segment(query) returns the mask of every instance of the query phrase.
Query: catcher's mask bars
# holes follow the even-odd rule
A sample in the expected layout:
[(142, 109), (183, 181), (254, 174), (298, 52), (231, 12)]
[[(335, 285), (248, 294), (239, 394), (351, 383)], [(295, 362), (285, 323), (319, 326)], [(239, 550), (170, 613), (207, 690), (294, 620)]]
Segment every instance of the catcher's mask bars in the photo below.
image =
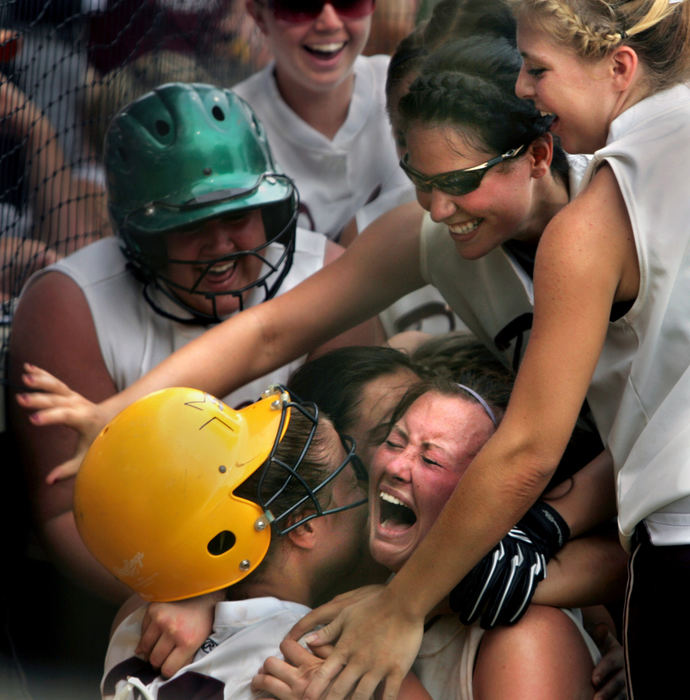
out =
[[(368, 472), (355, 452), (356, 446), (354, 439), (348, 436), (340, 436), (345, 453), (345, 458), (322, 482), (312, 489), (301, 476), (299, 469), (313, 440), (317, 428), (319, 411), (315, 403), (311, 402), (302, 403), (291, 400), (288, 392), (282, 387), (272, 387), (268, 390), (279, 388), (281, 397), (275, 401), (282, 404), (281, 420), (274, 445), (260, 478), (257, 499), (278, 535), (283, 535), (314, 518), (343, 511), (366, 503), (366, 498), (344, 506), (324, 509), (318, 499), (318, 493), (329, 484), (351, 463), (358, 480), (366, 483), (368, 479)], [(295, 463), (291, 465), (275, 456), (280, 441), (277, 436), (284, 432), (283, 427), (288, 415), (287, 409), (294, 409), (301, 413), (312, 423), (309, 435)], [(293, 479), (300, 483), (305, 495), (289, 507), (277, 514), (272, 514), (271, 505), (288, 487)], [(281, 469), (285, 474), (284, 484), (271, 494), (264, 494), (266, 477), (271, 469)], [(303, 508), (309, 502), (314, 511), (284, 527), (277, 527), (276, 524), (284, 520), (293, 513)]]

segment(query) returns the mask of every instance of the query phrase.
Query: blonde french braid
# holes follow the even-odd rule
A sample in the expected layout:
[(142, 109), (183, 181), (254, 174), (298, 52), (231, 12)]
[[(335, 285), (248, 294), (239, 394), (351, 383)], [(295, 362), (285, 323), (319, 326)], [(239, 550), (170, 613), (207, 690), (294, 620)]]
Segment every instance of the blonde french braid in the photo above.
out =
[(690, 79), (690, 4), (686, 2), (671, 3), (667, 0), (508, 0), (510, 6), (518, 18), (524, 16), (542, 28), (555, 42), (573, 48), (581, 58), (599, 58), (615, 47), (624, 44), (634, 49), (647, 70), (649, 80), (654, 91)]

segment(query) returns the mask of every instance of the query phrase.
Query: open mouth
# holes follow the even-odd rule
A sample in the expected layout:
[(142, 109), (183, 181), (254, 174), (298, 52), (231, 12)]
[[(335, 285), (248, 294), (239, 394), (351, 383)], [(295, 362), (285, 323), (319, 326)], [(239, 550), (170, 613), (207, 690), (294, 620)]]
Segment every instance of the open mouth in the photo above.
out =
[(204, 276), (208, 281), (217, 282), (222, 282), (233, 276), (238, 261), (234, 260), (227, 262), (216, 264), (205, 270)]
[(478, 218), (471, 221), (460, 224), (450, 225), (448, 226), (450, 233), (456, 236), (465, 236), (471, 233), (477, 229), (480, 225), (484, 219)]
[(402, 501), (388, 493), (381, 491), (379, 493), (379, 521), (382, 526), (388, 529), (394, 529), (403, 530), (408, 529), (416, 523), (417, 517), (413, 510), (404, 504)]
[(326, 60), (336, 57), (343, 49), (347, 42), (342, 41), (340, 42), (334, 42), (310, 45), (304, 45), (304, 49), (312, 55), (320, 59)]
[(558, 118), (556, 114), (555, 113), (542, 110), (540, 110), (540, 115), (543, 117), (550, 117), (551, 119), (551, 123), (549, 128), (552, 129), (557, 122), (558, 122)]

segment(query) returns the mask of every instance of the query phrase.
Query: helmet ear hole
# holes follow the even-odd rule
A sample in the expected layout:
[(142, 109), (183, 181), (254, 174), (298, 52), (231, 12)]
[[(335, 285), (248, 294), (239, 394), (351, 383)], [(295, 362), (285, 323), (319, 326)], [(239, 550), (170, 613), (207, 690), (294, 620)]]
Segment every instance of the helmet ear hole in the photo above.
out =
[(165, 137), (169, 134), (171, 129), (170, 124), (163, 120), (159, 119), (155, 123), (155, 127), (157, 132), (159, 136)]
[(208, 542), (207, 547), (208, 552), (213, 556), (220, 556), (233, 548), (236, 542), (236, 538), (234, 534), (227, 530), (225, 530), (220, 532), (216, 535)]
[(224, 121), (225, 119), (225, 115), (222, 109), (217, 105), (215, 105), (212, 109), (212, 114), (215, 119), (220, 122)]

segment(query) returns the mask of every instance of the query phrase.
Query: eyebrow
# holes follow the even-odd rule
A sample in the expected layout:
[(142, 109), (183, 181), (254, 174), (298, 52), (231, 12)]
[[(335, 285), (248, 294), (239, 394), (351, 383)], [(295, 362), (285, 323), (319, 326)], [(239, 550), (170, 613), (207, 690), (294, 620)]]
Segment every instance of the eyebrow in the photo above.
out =
[(386, 437), (387, 439), (391, 435), (396, 432), (409, 441), (409, 436), (407, 432), (397, 423), (391, 427), (387, 436)]
[(429, 450), (437, 450), (441, 452), (448, 457), (453, 458), (449, 450), (441, 445), (437, 443), (429, 442), (422, 443), (422, 448), (423, 452)]
[[(421, 444), (421, 448), (422, 452), (431, 449), (436, 449), (451, 457), (452, 456), (449, 450), (438, 443), (427, 441), (423, 441)], [(389, 433), (389, 437), (394, 432), (399, 433), (405, 440), (409, 442), (409, 434), (397, 424), (394, 425)]]
[(538, 54), (530, 53), (526, 51), (520, 50), (519, 52), (523, 60), (528, 60), (544, 64), (546, 65), (547, 61), (544, 57), (540, 57)]

